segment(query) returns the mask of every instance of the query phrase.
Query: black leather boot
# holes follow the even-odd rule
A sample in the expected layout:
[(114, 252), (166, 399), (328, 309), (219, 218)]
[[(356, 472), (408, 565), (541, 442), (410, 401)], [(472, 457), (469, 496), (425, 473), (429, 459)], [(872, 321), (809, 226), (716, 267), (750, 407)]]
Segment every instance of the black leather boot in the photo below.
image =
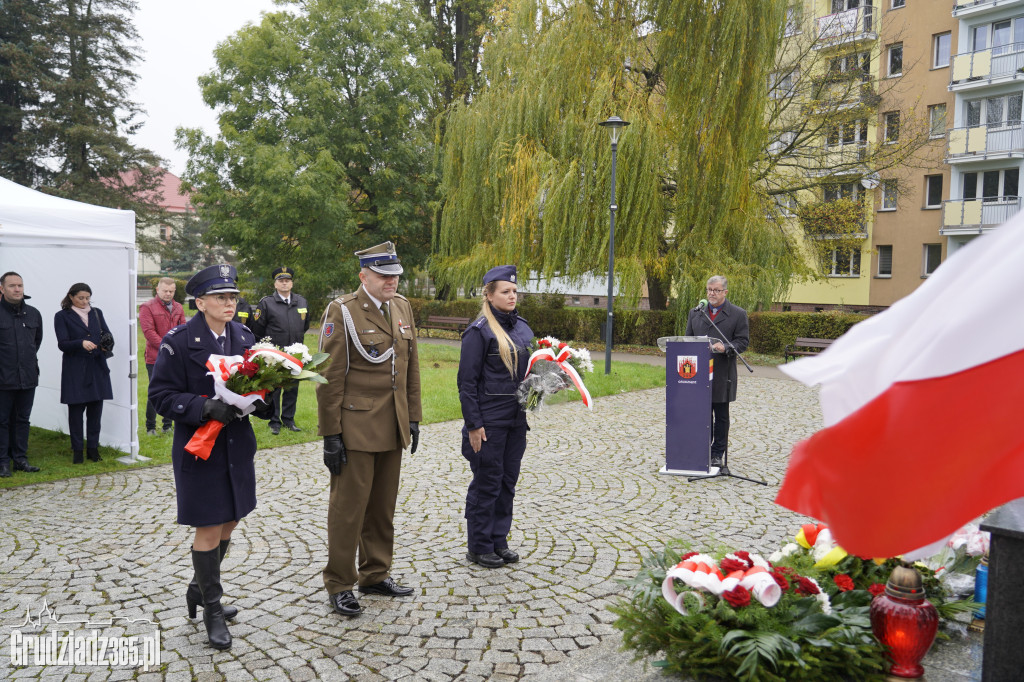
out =
[[(196, 619), (197, 613), (197, 607), (203, 606), (202, 597), (195, 575), (187, 588), (186, 599), (189, 616)], [(237, 616), (238, 610), (236, 607), (228, 605), (222, 605), (225, 619), (229, 620), (233, 619)], [(219, 548), (219, 554), (221, 563), (226, 554), (231, 540), (221, 540)]]
[(219, 650), (231, 649), (232, 639), (226, 624), (222, 607), (220, 601), (222, 594), (222, 588), (220, 582), (220, 548), (215, 548), (207, 551), (200, 551), (192, 550), (192, 558), (198, 585), (202, 596), (203, 610), (203, 619), (207, 632), (210, 646)]
[(87, 457), (90, 461), (97, 462), (101, 461), (101, 457), (98, 451), (98, 447), (87, 447)]
[(73, 450), (73, 464), (80, 464), (84, 463), (83, 452), (82, 450)]

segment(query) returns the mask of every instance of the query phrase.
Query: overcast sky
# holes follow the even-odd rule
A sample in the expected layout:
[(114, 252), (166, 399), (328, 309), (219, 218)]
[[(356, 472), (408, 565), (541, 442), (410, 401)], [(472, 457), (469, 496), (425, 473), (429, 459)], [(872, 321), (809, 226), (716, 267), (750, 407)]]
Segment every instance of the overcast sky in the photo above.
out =
[(135, 20), (143, 51), (142, 60), (137, 66), (138, 79), (133, 99), (145, 110), (145, 125), (134, 138), (136, 144), (148, 148), (168, 160), (168, 169), (180, 177), (188, 155), (174, 147), (175, 130), (178, 126), (201, 127), (212, 135), (217, 131), (214, 111), (203, 103), (196, 79), (214, 68), (213, 51), (216, 45), (248, 23), (258, 23), (261, 12), (275, 10), (272, 0), (140, 0)]

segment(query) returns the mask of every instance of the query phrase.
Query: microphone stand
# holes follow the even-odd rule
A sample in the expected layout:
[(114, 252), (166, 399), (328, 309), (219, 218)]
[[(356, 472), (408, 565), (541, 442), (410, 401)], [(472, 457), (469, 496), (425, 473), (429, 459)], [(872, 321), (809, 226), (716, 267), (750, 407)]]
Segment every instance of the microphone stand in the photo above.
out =
[[(721, 477), (731, 477), (750, 482), (767, 486), (767, 482), (734, 474), (730, 471), (727, 464), (728, 458), (728, 446), (723, 454), (723, 461), (717, 473), (706, 475), (688, 477), (688, 482), (690, 482)], [(702, 300), (702, 304), (697, 308), (704, 317), (719, 334), (723, 343), (741, 360), (749, 372), (753, 373), (753, 369), (747, 362), (727, 337), (717, 326), (708, 314)]]

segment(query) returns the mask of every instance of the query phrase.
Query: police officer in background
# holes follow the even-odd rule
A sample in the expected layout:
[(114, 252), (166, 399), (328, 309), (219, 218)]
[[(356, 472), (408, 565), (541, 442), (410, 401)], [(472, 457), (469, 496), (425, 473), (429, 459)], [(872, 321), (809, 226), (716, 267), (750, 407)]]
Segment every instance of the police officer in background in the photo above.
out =
[(245, 298), (239, 296), (237, 300), (236, 312), (232, 320), (248, 327), (250, 324), (252, 317), (252, 308)]
[(340, 615), (354, 617), (363, 611), (352, 591), (357, 583), (362, 593), (396, 597), (412, 595), (413, 590), (396, 582), (390, 573), (393, 555), (395, 511), (403, 449), (410, 446), (410, 454), (416, 453), (422, 411), (417, 346), (411, 306), (396, 290), (403, 269), (391, 241), (356, 253), (360, 263), (360, 288), (329, 303), (321, 326), (320, 349), (329, 353), (332, 361), (323, 374), (329, 383), (317, 386), (319, 432), (324, 438), (324, 462), (331, 474), (328, 520), (328, 562), (322, 574), (333, 610)]
[[(305, 333), (310, 325), (306, 300), (301, 296), (292, 292), (294, 270), (287, 267), (279, 267), (272, 272), (276, 294), (262, 298), (253, 314), (249, 326), (258, 341), (268, 336), (274, 344), (283, 348), (295, 343), (303, 342)], [(276, 391), (269, 396), (273, 411), (269, 425), (272, 433), (278, 436), (282, 422), (291, 431), (302, 431), (294, 422), (299, 387), (297, 383), (290, 388)]]

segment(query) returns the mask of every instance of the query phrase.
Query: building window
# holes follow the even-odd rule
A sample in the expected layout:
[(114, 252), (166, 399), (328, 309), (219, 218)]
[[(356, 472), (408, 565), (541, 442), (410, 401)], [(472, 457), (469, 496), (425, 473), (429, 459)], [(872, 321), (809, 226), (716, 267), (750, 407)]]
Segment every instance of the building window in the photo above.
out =
[(933, 68), (948, 67), (950, 63), (951, 45), (951, 32), (946, 32), (933, 36)]
[(936, 208), (941, 207), (942, 199), (942, 195), (943, 175), (925, 175), (926, 189), (925, 195), (926, 197), (925, 208)]
[(793, 217), (796, 215), (797, 205), (795, 195), (786, 193), (788, 194), (778, 194), (773, 196), (776, 207), (780, 214), (786, 217)]
[(976, 127), (984, 124), (991, 128), (999, 128), (1019, 126), (1021, 121), (1022, 101), (1022, 92), (1018, 92), (981, 99), (967, 101), (965, 111), (965, 126), (970, 127)]
[(580, 297), (576, 296), (574, 296), (573, 298), (572, 296), (572, 301), (573, 305), (579, 305), (581, 301), (580, 302)]
[(901, 8), (905, 6), (905, 0), (892, 0), (892, 5), (890, 6), (894, 9)]
[(774, 72), (769, 75), (768, 85), (769, 97), (773, 99), (779, 99), (794, 95), (796, 83), (799, 78), (799, 67), (794, 67), (793, 69), (785, 73)]
[(856, 201), (860, 196), (860, 184), (855, 182), (844, 183), (828, 184), (823, 186), (824, 201), (828, 202), (840, 199), (848, 199)]
[(877, 277), (891, 277), (892, 273), (892, 245), (880, 245), (877, 247), (878, 253)]
[[(1001, 170), (985, 171), (981, 173), (980, 180), (981, 199), (986, 202), (996, 202), (1008, 200), (1016, 200), (1018, 196), (1019, 178), (1019, 168)], [(979, 184), (979, 173), (975, 172), (962, 174), (962, 199), (967, 200), (974, 200), (978, 198)]]
[(945, 133), (946, 104), (933, 105), (928, 108), (929, 116), (929, 134), (931, 138), (943, 137)]
[(854, 145), (862, 146), (867, 143), (868, 126), (867, 119), (858, 119), (829, 127), (826, 136), (826, 147)]
[(768, 152), (773, 156), (790, 155), (797, 136), (795, 131), (782, 131), (779, 135), (768, 147)]
[(884, 113), (885, 129), (885, 141), (889, 143), (898, 141), (899, 137), (900, 113), (896, 111)]
[(799, 6), (789, 6), (786, 11), (786, 18), (784, 35), (787, 37), (800, 33), (800, 23), (801, 15)]
[(903, 47), (902, 43), (896, 43), (888, 47), (888, 71), (887, 75), (891, 77), (902, 75), (903, 61)]
[(861, 253), (859, 249), (836, 249), (831, 252), (832, 261), (829, 275), (835, 277), (859, 277), (860, 273)]
[(882, 180), (881, 186), (882, 190), (882, 206), (881, 210), (895, 210), (897, 207), (897, 181), (894, 179)]
[(599, 306), (600, 304), (600, 298), (596, 297), (594, 297), (593, 300), (593, 305), (595, 306)]
[(870, 52), (853, 53), (838, 57), (833, 58), (830, 62), (830, 74), (838, 80), (839, 76), (845, 74), (852, 74), (860, 70), (861, 80), (868, 80), (871, 75), (871, 57)]
[(941, 263), (941, 244), (923, 244), (923, 276), (928, 276), (934, 272)]

